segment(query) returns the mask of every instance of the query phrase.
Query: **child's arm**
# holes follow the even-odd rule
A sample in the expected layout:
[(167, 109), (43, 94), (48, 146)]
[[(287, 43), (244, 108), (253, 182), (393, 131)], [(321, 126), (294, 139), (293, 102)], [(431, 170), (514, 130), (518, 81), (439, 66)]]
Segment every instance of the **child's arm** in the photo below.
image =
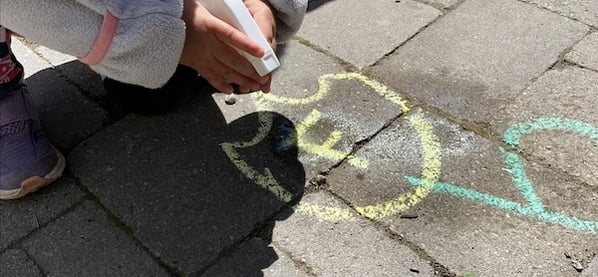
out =
[[(174, 72), (178, 63), (184, 60), (183, 51), (187, 40), (192, 39), (186, 35), (186, 23), (183, 19), (183, 0), (110, 0), (106, 1), (86, 0), (57, 1), (53, 0), (0, 0), (2, 7), (0, 11), (0, 24), (21, 35), (53, 49), (78, 57), (98, 73), (123, 82), (154, 88), (162, 86)], [(277, 36), (278, 40), (283, 40), (299, 28), (307, 2), (306, 0), (271, 0), (279, 25)], [(246, 69), (239, 70), (246, 73)]]

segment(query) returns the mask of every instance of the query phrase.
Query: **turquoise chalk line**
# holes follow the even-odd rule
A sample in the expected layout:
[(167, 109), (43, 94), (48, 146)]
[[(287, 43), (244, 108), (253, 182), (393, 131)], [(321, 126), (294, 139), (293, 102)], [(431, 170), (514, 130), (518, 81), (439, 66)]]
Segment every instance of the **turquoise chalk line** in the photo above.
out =
[(511, 146), (519, 148), (519, 144), (521, 137), (540, 131), (550, 131), (557, 130), (570, 131), (584, 135), (595, 141), (598, 141), (598, 129), (587, 123), (572, 119), (551, 117), (553, 118), (540, 118), (530, 121), (515, 124), (506, 131), (503, 136), (504, 141)]
[[(521, 216), (534, 218), (534, 219), (549, 223), (557, 224), (567, 228), (594, 234), (598, 227), (598, 221), (585, 220), (570, 216), (544, 210), (543, 207), (540, 211), (535, 207), (523, 204), (502, 198), (489, 194), (479, 192), (475, 190), (461, 187), (452, 184), (441, 182), (436, 182), (431, 193), (442, 193), (451, 195), (460, 198), (482, 203), (502, 210), (512, 212)], [(405, 176), (409, 183), (415, 186), (419, 185), (421, 180), (418, 178), (410, 176)]]
[[(432, 192), (447, 194), (463, 199), (474, 201), (506, 211), (512, 212), (521, 216), (533, 218), (543, 222), (561, 225), (566, 228), (595, 234), (598, 227), (598, 221), (586, 220), (545, 210), (543, 203), (535, 192), (531, 182), (526, 175), (523, 162), (518, 154), (507, 152), (502, 146), (500, 150), (505, 158), (505, 166), (511, 173), (511, 180), (527, 202), (526, 205), (489, 194), (443, 182), (435, 182)], [(581, 121), (563, 118), (540, 118), (531, 121), (515, 124), (506, 131), (503, 137), (506, 143), (522, 152), (519, 144), (522, 137), (540, 131), (552, 131), (557, 130), (568, 131), (587, 136), (594, 141), (598, 141), (598, 129), (587, 123)], [(411, 176), (406, 176), (407, 181), (414, 186), (420, 185), (421, 180)]]

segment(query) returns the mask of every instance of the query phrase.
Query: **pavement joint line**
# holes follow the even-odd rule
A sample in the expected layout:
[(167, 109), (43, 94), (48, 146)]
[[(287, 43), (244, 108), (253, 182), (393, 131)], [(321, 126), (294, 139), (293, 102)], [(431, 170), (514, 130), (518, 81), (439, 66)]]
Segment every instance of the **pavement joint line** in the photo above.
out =
[(19, 248), (19, 250), (23, 251), (25, 254), (33, 263), (38, 270), (41, 276), (45, 276), (48, 275), (44, 273), (46, 272), (43, 268), (37, 261), (27, 250), (23, 248)]
[(530, 0), (516, 0), (516, 1), (533, 6), (535, 7), (557, 15), (568, 19), (584, 25), (589, 27), (593, 29), (594, 28), (598, 28), (598, 27), (595, 27), (587, 23), (585, 23), (577, 19), (561, 13), (558, 11), (552, 10), (546, 7), (544, 7), (535, 3), (530, 2)]
[(335, 62), (339, 64), (344, 70), (351, 72), (359, 72), (359, 68), (356, 66), (336, 56), (329, 51), (313, 43), (307, 39), (301, 37), (297, 35), (292, 38), (301, 44), (310, 48), (315, 51), (324, 55), (330, 58)]
[(297, 258), (289, 251), (284, 247), (274, 242), (271, 243), (278, 249), (276, 250), (278, 250), (284, 253), (293, 263), (298, 269), (309, 276), (313, 277), (317, 277), (317, 274), (314, 273), (312, 268), (308, 263)]
[(381, 128), (368, 137), (355, 142), (353, 144), (351, 151), (342, 159), (335, 164), (326, 169), (318, 172), (321, 174), (327, 175), (333, 170), (339, 167), (346, 162), (349, 162), (350, 157), (354, 157), (357, 151), (358, 151), (382, 132), (387, 129), (395, 122), (406, 115), (406, 113), (402, 111), (400, 113), (386, 122), (384, 124)]
[[(588, 30), (581, 38), (576, 41), (572, 43), (573, 44), (563, 50), (558, 56), (557, 63), (562, 63), (566, 61), (566, 55), (573, 51), (574, 47), (584, 40), (593, 33), (592, 30)], [(554, 64), (553, 67), (555, 66)]]
[(379, 65), (382, 61), (391, 56), (396, 52), (402, 47), (409, 42), (415, 37), (432, 25), (435, 23), (447, 14), (451, 12), (450, 11), (448, 12), (440, 15), (433, 20), (429, 22), (425, 25), (420, 28), (412, 35), (406, 39), (394, 48), (385, 54), (379, 59), (372, 64), (364, 67), (364, 69), (366, 69)]
[(40, 224), (40, 225), (21, 237), (15, 240), (11, 243), (7, 245), (4, 249), (0, 249), (0, 256), (6, 253), (10, 249), (20, 249), (19, 245), (27, 240), (36, 234), (49, 225), (53, 223), (60, 218), (82, 205), (85, 201), (89, 200), (87, 196), (83, 196), (78, 200), (73, 203), (70, 207), (68, 207), (51, 218), (47, 222)]
[(388, 57), (392, 55), (402, 47), (426, 29), (434, 24), (442, 18), (449, 14), (456, 9), (463, 3), (468, 0), (460, 0), (451, 6), (443, 9), (439, 9), (435, 6), (428, 4), (430, 3), (421, 2), (421, 0), (416, 0), (416, 1), (427, 5), (440, 11), (442, 15), (440, 15), (433, 20), (429, 22), (416, 31), (413, 35), (409, 37), (393, 49), (384, 55), (378, 60), (372, 64), (363, 68), (366, 69), (373, 67), (377, 65)]
[(86, 201), (92, 201), (100, 207), (110, 221), (114, 224), (116, 228), (124, 233), (126, 237), (128, 237), (134, 245), (138, 247), (150, 257), (159, 267), (163, 268), (166, 272), (172, 276), (180, 276), (185, 275), (179, 269), (170, 265), (161, 259), (152, 251), (150, 247), (144, 244), (143, 241), (136, 237), (132, 229), (123, 221), (105, 206), (97, 196), (91, 192), (88, 188), (84, 186), (79, 178), (68, 171), (69, 175), (71, 175), (75, 183), (84, 193), (86, 196), (77, 204), (82, 205)]
[(590, 68), (576, 63), (568, 60), (564, 60), (562, 63), (563, 65), (575, 67), (582, 69), (587, 70), (598, 73), (598, 69)]
[(389, 238), (392, 240), (397, 242), (402, 245), (406, 246), (410, 250), (416, 254), (419, 258), (429, 263), (434, 269), (434, 273), (438, 272), (441, 276), (452, 277), (457, 276), (449, 268), (443, 265), (434, 258), (422, 248), (415, 243), (410, 241), (401, 235), (391, 230), (390, 227), (380, 222), (373, 219), (363, 217), (367, 220), (374, 224), (375, 229), (376, 228)]
[(276, 219), (282, 214), (286, 213), (301, 200), (299, 197), (295, 197), (290, 201), (285, 203), (280, 207), (278, 211), (274, 212), (271, 216), (267, 218), (255, 225), (254, 229), (245, 236), (239, 239), (239, 240), (221, 248), (221, 249), (213, 258), (208, 260), (205, 267), (189, 274), (189, 276), (200, 276), (208, 270), (213, 266), (217, 264), (222, 259), (233, 254), (246, 242), (254, 238), (258, 238), (264, 240), (265, 242), (272, 243), (271, 237), (265, 238), (260, 235), (265, 229), (270, 228), (276, 223)]
[(112, 125), (118, 121), (126, 116), (125, 114), (121, 115), (111, 111), (111, 109), (107, 108), (105, 97), (101, 95), (96, 96), (92, 96), (92, 93), (85, 89), (80, 85), (76, 82), (71, 79), (65, 72), (58, 67), (54, 67), (53, 70), (55, 70), (58, 76), (64, 80), (67, 84), (71, 85), (86, 99), (95, 104), (99, 107), (106, 112), (109, 118), (108, 122), (103, 122), (102, 130), (103, 129)]

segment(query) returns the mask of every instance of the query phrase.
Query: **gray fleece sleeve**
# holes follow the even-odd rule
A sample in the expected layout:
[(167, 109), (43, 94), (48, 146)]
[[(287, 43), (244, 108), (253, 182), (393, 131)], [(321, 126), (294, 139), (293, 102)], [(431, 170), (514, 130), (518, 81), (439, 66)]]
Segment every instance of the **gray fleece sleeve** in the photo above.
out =
[(120, 81), (152, 88), (160, 87), (167, 82), (177, 67), (183, 48), (185, 36), (185, 25), (182, 19), (182, 0), (45, 0), (0, 0), (0, 24), (12, 31), (48, 47), (80, 58), (85, 57), (96, 43), (104, 19), (104, 15), (108, 10), (118, 21), (117, 28), (109, 48), (105, 55), (98, 64), (90, 65), (92, 69), (101, 74)]

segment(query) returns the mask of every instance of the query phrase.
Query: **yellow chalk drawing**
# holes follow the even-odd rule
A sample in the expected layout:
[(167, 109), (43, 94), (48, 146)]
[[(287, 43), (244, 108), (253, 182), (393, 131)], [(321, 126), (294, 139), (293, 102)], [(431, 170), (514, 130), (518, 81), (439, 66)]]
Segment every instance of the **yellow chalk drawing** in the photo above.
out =
[(258, 113), (259, 124), (260, 123), (256, 136), (250, 142), (221, 143), (221, 147), (226, 154), (236, 167), (249, 179), (263, 188), (268, 190), (276, 196), (280, 200), (284, 202), (291, 202), (293, 195), (281, 186), (272, 174), (269, 168), (265, 168), (263, 174), (251, 167), (246, 161), (242, 159), (240, 155), (236, 150), (237, 149), (251, 147), (256, 145), (266, 137), (271, 128), (273, 120), (271, 115), (267, 113)]
[(344, 153), (330, 148), (340, 140), (341, 132), (337, 130), (333, 131), (327, 140), (321, 145), (310, 143), (304, 140), (304, 136), (308, 129), (318, 121), (321, 113), (314, 109), (303, 122), (296, 125), (297, 135), (297, 143), (299, 148), (311, 154), (318, 155), (331, 159), (334, 161), (340, 161), (346, 157), (348, 163), (356, 167), (364, 169), (368, 167), (368, 163), (367, 161), (352, 155), (348, 155)]
[(316, 102), (324, 98), (324, 96), (328, 94), (330, 90), (330, 82), (340, 80), (358, 80), (372, 88), (376, 92), (390, 101), (400, 106), (403, 112), (409, 111), (404, 99), (403, 101), (397, 94), (390, 90), (384, 85), (374, 80), (370, 79), (366, 76), (356, 72), (348, 72), (350, 73), (330, 74), (326, 74), (321, 76), (318, 81), (319, 85), (319, 88), (317, 92), (311, 96), (303, 98), (288, 98), (275, 95), (271, 93), (262, 95), (263, 99), (268, 101), (290, 105), (303, 105)]
[[(379, 219), (400, 213), (414, 206), (426, 197), (432, 190), (435, 183), (439, 180), (441, 169), (441, 159), (440, 144), (438, 139), (434, 133), (432, 125), (420, 115), (417, 114), (408, 118), (408, 119), (419, 135), (423, 152), (423, 164), (421, 188), (405, 193), (399, 195), (393, 199), (383, 203), (371, 205), (353, 207), (362, 216), (373, 219)], [(355, 216), (348, 210), (343, 208), (323, 206), (305, 202), (301, 202), (295, 209), (295, 211), (329, 221), (341, 221), (354, 220)]]
[[(400, 195), (389, 201), (382, 203), (364, 206), (354, 207), (355, 211), (362, 216), (373, 219), (377, 219), (398, 214), (414, 206), (428, 195), (439, 178), (441, 169), (441, 156), (439, 140), (434, 133), (433, 126), (420, 115), (416, 115), (407, 118), (418, 133), (423, 153), (423, 160), (421, 184), (411, 191)], [(269, 102), (279, 103), (289, 105), (303, 105), (313, 103), (322, 99), (330, 92), (330, 82), (340, 80), (357, 80), (367, 85), (384, 98), (399, 106), (404, 114), (409, 111), (407, 104), (395, 92), (378, 82), (358, 73), (343, 73), (339, 74), (325, 74), (318, 79), (319, 89), (314, 95), (303, 98), (288, 98), (277, 96), (273, 94), (260, 94), (256, 96), (256, 105), (259, 111), (267, 110)], [(241, 158), (236, 149), (254, 146), (266, 137), (272, 126), (273, 118), (264, 113), (259, 113), (260, 126), (255, 137), (250, 142), (221, 143), (221, 146), (226, 154), (241, 172), (258, 185), (270, 191), (282, 201), (289, 202), (292, 198), (292, 194), (285, 190), (272, 175), (266, 167), (263, 174), (254, 169)], [(298, 138), (298, 146), (306, 152), (338, 160), (347, 158), (347, 162), (356, 167), (367, 168), (367, 161), (362, 159), (332, 150), (331, 147), (339, 141), (342, 134), (340, 131), (333, 131), (328, 139), (321, 145), (310, 144)], [(355, 212), (349, 209), (319, 205), (303, 201), (295, 207), (296, 211), (324, 220), (335, 221), (351, 220), (355, 219)], [(318, 121), (320, 114), (317, 110), (313, 110), (304, 121), (297, 126), (298, 137), (301, 138), (308, 128)]]
[(348, 209), (344, 209), (336, 207), (327, 207), (302, 201), (295, 209), (295, 211), (318, 218), (323, 220), (336, 222), (341, 221), (354, 221), (357, 217)]

